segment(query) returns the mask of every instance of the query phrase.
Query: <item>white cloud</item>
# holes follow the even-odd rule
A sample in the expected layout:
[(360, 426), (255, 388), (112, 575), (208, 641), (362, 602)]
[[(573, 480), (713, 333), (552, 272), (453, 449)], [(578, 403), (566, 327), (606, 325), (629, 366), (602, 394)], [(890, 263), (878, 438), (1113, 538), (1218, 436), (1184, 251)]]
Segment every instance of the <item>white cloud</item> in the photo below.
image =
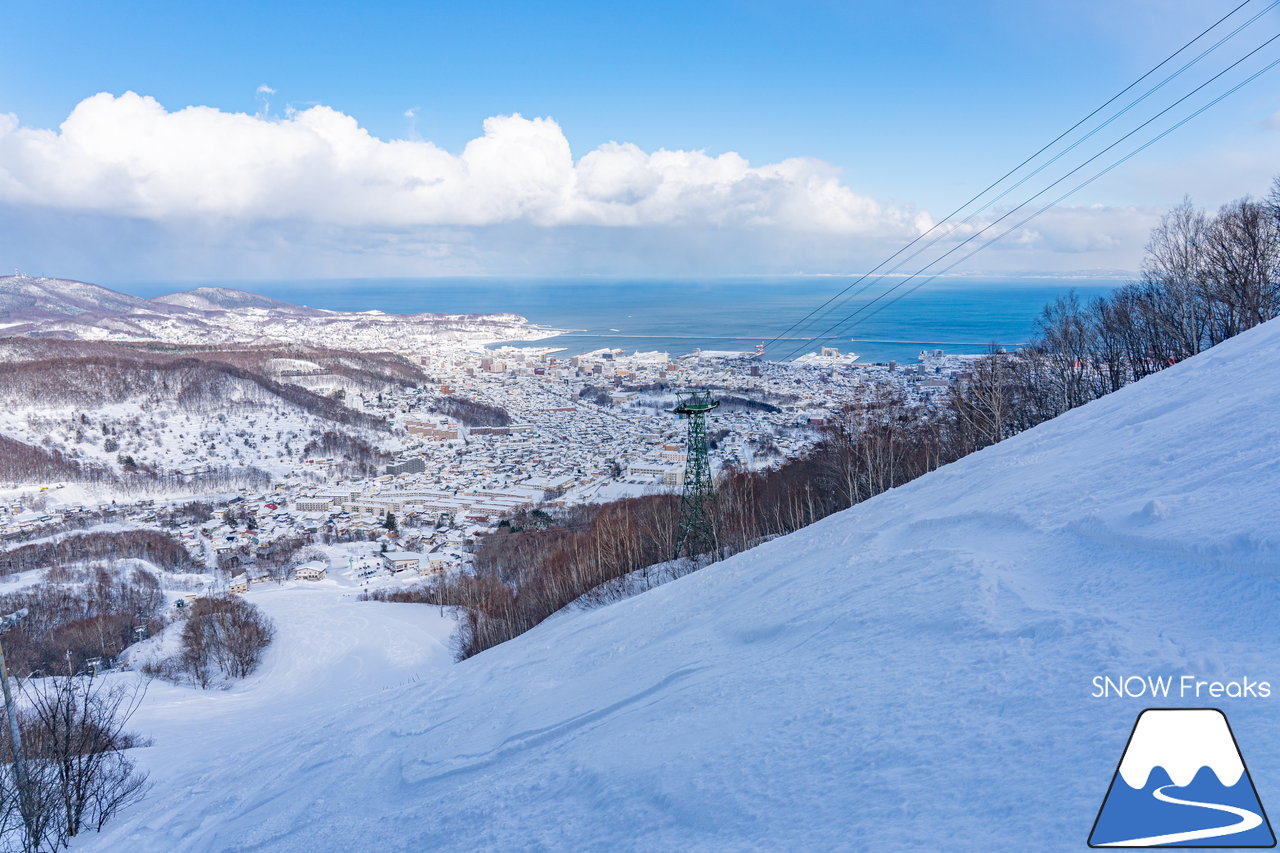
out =
[[(936, 221), (926, 210), (878, 202), (843, 185), (836, 167), (807, 157), (754, 166), (739, 154), (642, 148), (614, 141), (576, 156), (555, 120), (514, 115), (488, 118), (480, 135), (455, 154), (416, 137), (417, 106), (405, 111), (411, 139), (385, 140), (374, 137), (350, 116), (318, 104), (268, 117), (263, 92), (263, 112), (253, 116), (194, 106), (170, 112), (148, 96), (99, 94), (82, 101), (56, 131), (22, 126), (15, 116), (0, 114), (0, 255), (26, 268), (90, 278), (100, 269), (115, 277), (326, 275), (525, 274), (723, 275), (861, 271), (873, 266)], [(1056, 208), (957, 268), (957, 272), (1136, 268), (1149, 229), (1160, 213), (1158, 207), (1084, 204)], [(947, 223), (938, 246), (903, 263), (913, 269), (953, 247), (999, 214), (991, 211), (968, 224)], [(967, 254), (968, 246), (950, 255), (938, 268)], [(991, 235), (1021, 218), (1020, 214), (995, 227)]]
[[(346, 114), (322, 105), (288, 113), (282, 118), (232, 113), (196, 106), (170, 112), (153, 99), (129, 92), (117, 97), (103, 92), (81, 101), (57, 131), (23, 127), (14, 116), (0, 116), (0, 203), (157, 220), (194, 217), (238, 221), (294, 221), (356, 229), (519, 224), (542, 226), (703, 226), (794, 231), (869, 237), (914, 235), (928, 216), (861, 196), (840, 182), (837, 170), (821, 161), (797, 158), (755, 167), (735, 152), (712, 156), (700, 151), (643, 151), (632, 144), (607, 143), (575, 160), (567, 139), (554, 119), (512, 115), (487, 118), (481, 134), (455, 155), (427, 141), (377, 139)], [(263, 103), (273, 90), (264, 84), (257, 91)]]

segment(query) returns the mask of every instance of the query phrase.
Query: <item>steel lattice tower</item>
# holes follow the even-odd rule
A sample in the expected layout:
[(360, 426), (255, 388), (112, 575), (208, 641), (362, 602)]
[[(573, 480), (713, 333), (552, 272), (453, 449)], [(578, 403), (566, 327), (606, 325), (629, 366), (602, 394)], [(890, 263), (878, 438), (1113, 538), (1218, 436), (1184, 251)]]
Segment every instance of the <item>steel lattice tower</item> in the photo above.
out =
[(687, 420), (686, 471), (680, 507), (680, 526), (675, 552), (676, 558), (686, 555), (695, 556), (713, 550), (715, 543), (711, 503), (713, 495), (713, 484), (708, 456), (708, 442), (706, 424), (708, 414), (720, 404), (706, 391), (695, 391), (680, 398), (673, 412)]

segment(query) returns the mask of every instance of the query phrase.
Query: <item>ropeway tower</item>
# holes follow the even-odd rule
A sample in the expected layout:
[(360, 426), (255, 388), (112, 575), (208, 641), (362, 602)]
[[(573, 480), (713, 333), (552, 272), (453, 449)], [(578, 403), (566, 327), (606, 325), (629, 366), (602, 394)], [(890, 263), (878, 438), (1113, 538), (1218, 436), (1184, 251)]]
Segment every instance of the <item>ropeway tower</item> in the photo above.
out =
[(672, 412), (687, 420), (686, 472), (680, 506), (680, 526), (675, 551), (675, 558), (698, 555), (711, 551), (715, 545), (714, 523), (712, 515), (713, 484), (708, 456), (707, 415), (720, 404), (704, 389), (681, 396)]

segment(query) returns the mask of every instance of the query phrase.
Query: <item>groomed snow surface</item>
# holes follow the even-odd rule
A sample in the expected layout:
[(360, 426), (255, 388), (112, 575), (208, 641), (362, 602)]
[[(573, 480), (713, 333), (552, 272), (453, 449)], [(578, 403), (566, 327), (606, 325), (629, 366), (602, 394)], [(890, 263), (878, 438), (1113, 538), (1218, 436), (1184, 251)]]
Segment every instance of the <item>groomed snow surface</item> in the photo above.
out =
[(117, 851), (670, 850), (1082, 850), (1137, 713), (1149, 705), (1220, 705), (1228, 715), (1262, 802), (1280, 813), (1280, 699), (1167, 700), (1092, 698), (1094, 675), (1163, 675), (1280, 681), (1280, 379), (1280, 323), (1272, 322), (1169, 370), (823, 522), (621, 603), (561, 617), (460, 665), (448, 664), (441, 642), (448, 623), (429, 607), (355, 602), (316, 590), (313, 612), (296, 589), (250, 594), (279, 621), (282, 635), (259, 676), (225, 694), (158, 688), (135, 722), (156, 744), (136, 752), (156, 783), (147, 800), (74, 848)]

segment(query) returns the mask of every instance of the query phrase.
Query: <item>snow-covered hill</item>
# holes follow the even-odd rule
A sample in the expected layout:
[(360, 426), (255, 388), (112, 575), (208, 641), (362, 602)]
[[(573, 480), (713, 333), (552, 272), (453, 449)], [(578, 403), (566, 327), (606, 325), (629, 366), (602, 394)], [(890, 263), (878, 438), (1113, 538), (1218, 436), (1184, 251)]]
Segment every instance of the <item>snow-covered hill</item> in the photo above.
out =
[(419, 352), (440, 343), (478, 344), (497, 341), (536, 339), (553, 334), (546, 330), (531, 330), (523, 316), (507, 313), (475, 314), (344, 312), (298, 306), (250, 293), (226, 288), (207, 287), (145, 300), (81, 281), (0, 275), (0, 333), (5, 335), (46, 336), (96, 341), (126, 341), (153, 340), (176, 343), (200, 342), (206, 344), (286, 342), (369, 351)]
[[(106, 344), (24, 339), (0, 339), (0, 435), (63, 453), (68, 458), (130, 472), (137, 465), (160, 472), (257, 469), (274, 473), (286, 473), (308, 455), (316, 455), (312, 444), (328, 433), (342, 433), (354, 442), (375, 446), (386, 437), (381, 421), (351, 409), (336, 401), (288, 383), (288, 366), (324, 372), (317, 360), (284, 359), (285, 367), (277, 368), (269, 350), (208, 351), (185, 359), (180, 352), (154, 353), (122, 347), (98, 353)], [(348, 365), (359, 356), (330, 352), (319, 354), (334, 370), (347, 369), (359, 380), (384, 364), (394, 370), (397, 362), (368, 358), (369, 365)], [(221, 357), (271, 369), (281, 380), (222, 361)], [(327, 374), (315, 380), (328, 383), (355, 380)]]
[(155, 297), (152, 302), (209, 311), (216, 310), (242, 308), (260, 308), (280, 310), (291, 313), (310, 314), (319, 314), (318, 310), (293, 305), (273, 298), (234, 289), (219, 287), (200, 287), (187, 291)]
[(0, 320), (28, 320), (42, 318), (63, 318), (86, 314), (120, 313), (143, 310), (149, 308), (147, 300), (117, 292), (97, 285), (71, 280), (43, 278), (16, 275), (0, 277)]
[[(156, 783), (147, 800), (77, 849), (150, 851), (513, 850), (1081, 850), (1138, 711), (1149, 705), (1218, 705), (1227, 712), (1263, 804), (1280, 804), (1280, 699), (1093, 699), (1093, 676), (1163, 675), (1280, 681), (1280, 453), (1280, 323), (1272, 322), (1164, 372), (845, 512), (660, 588), (599, 610), (566, 614), (458, 666), (420, 664), (420, 682), (404, 685), (404, 669), (371, 674), (369, 658), (336, 655), (294, 693), (272, 689), (268, 678), (302, 653), (297, 639), (272, 651), (266, 672), (218, 706), (218, 717), (172, 702), (137, 719), (156, 744), (137, 753)], [(380, 609), (353, 601), (347, 606), (377, 632)], [(319, 613), (310, 630), (320, 643), (336, 617)]]

